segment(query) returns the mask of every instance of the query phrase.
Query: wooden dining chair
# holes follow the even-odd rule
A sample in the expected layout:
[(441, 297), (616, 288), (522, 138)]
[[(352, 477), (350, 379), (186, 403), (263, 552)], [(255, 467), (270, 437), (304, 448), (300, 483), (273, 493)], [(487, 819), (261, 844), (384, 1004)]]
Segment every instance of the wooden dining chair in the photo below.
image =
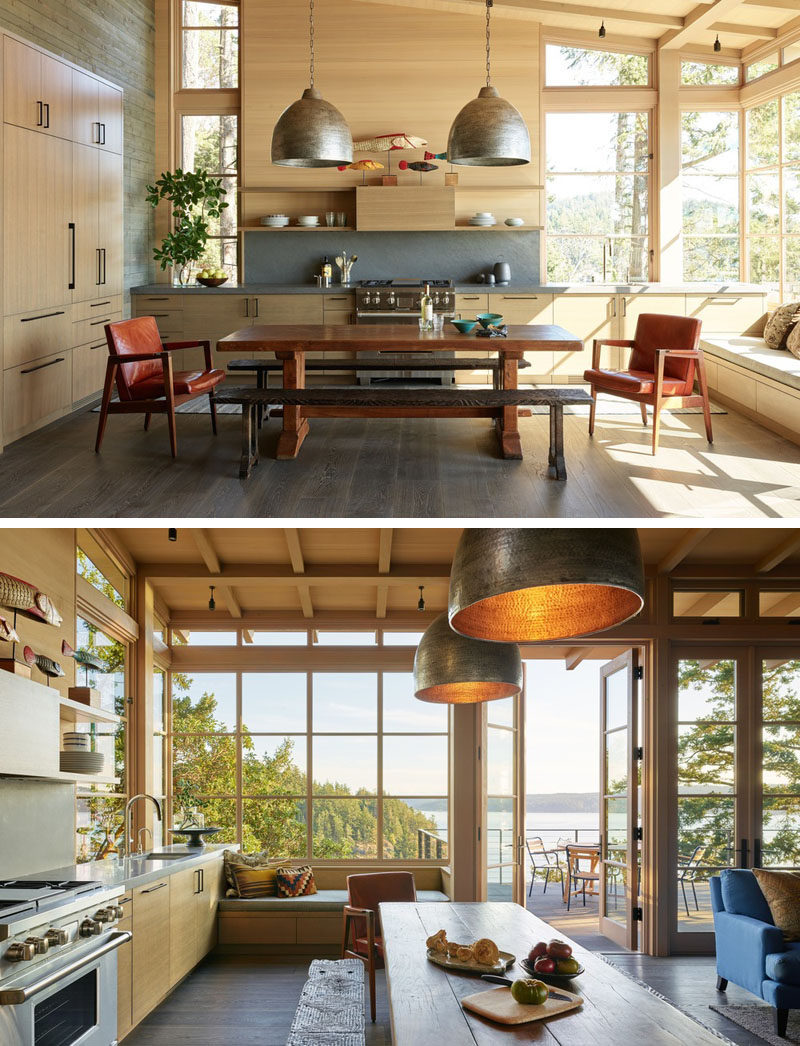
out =
[[(177, 457), (175, 407), (203, 395), (209, 396), (213, 434), (217, 433), (214, 388), (225, 379), (225, 371), (212, 368), (210, 341), (162, 342), (155, 318), (146, 316), (104, 325), (109, 353), (95, 449), (99, 453), (103, 439), (108, 415), (115, 413), (145, 413), (144, 429), (148, 430), (153, 412), (167, 414), (172, 457)], [(200, 346), (204, 351), (204, 369), (173, 371), (171, 353), (180, 349)], [(111, 402), (111, 396), (116, 383), (119, 401)]]
[[(572, 886), (573, 880), (581, 885), (582, 891), (583, 906), (586, 907), (586, 883), (594, 884), (599, 882), (599, 874), (596, 870), (599, 859), (599, 848), (571, 844), (566, 846), (568, 873), (567, 912), (571, 907)], [(590, 869), (582, 869), (580, 865), (581, 860), (590, 862)]]
[(378, 905), (382, 902), (416, 902), (416, 893), (413, 873), (401, 871), (391, 872), (354, 874), (347, 876), (348, 903), (343, 910), (342, 958), (354, 958), (362, 961), (368, 973), (372, 1022), (376, 1020), (375, 970), (384, 966), (384, 952)]
[[(647, 404), (653, 407), (653, 430), (652, 453), (658, 450), (660, 427), (660, 413), (663, 408), (703, 406), (707, 441), (713, 443), (711, 418), (703, 350), (699, 346), (701, 321), (691, 317), (642, 313), (639, 317), (633, 340), (595, 339), (593, 345), (592, 367), (584, 372), (584, 380), (591, 385), (592, 404), (590, 409), (589, 434), (594, 432), (598, 391), (639, 402), (643, 424), (647, 424)], [(630, 347), (630, 358), (627, 370), (606, 370), (599, 367), (602, 346)], [(699, 387), (699, 394), (694, 392), (695, 378)]]

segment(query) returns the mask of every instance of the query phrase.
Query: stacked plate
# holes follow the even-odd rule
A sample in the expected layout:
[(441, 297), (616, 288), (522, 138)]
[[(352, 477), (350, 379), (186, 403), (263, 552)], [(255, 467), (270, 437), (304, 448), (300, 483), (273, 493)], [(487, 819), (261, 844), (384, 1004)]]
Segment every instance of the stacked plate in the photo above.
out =
[(105, 758), (102, 753), (74, 750), (61, 750), (60, 755), (60, 770), (67, 773), (100, 774), (103, 770)]
[(275, 214), (271, 215), (267, 215), (260, 218), (260, 224), (270, 228), (280, 228), (288, 226), (290, 220), (288, 216), (281, 214)]
[(469, 224), (473, 226), (484, 227), (490, 227), (496, 225), (497, 221), (493, 214), (489, 212), (477, 212), (474, 216), (469, 219)]
[(63, 739), (63, 749), (69, 752), (90, 750), (90, 737), (88, 733), (72, 731), (64, 732)]
[(314, 227), (318, 226), (319, 222), (318, 216), (307, 215), (297, 217), (297, 225), (303, 227)]

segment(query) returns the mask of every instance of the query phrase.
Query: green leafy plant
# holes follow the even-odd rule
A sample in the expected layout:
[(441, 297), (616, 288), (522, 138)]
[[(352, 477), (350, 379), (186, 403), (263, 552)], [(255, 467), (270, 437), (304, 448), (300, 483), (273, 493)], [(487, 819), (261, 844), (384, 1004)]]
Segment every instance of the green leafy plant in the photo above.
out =
[(164, 172), (153, 185), (147, 185), (147, 200), (154, 208), (164, 199), (172, 206), (173, 229), (152, 252), (163, 271), (172, 265), (182, 285), (188, 282), (191, 268), (203, 254), (209, 238), (209, 221), (220, 217), (222, 211), (230, 205), (222, 199), (226, 192), (222, 185), (222, 179), (210, 175), (203, 169), (192, 172), (178, 168), (173, 172)]

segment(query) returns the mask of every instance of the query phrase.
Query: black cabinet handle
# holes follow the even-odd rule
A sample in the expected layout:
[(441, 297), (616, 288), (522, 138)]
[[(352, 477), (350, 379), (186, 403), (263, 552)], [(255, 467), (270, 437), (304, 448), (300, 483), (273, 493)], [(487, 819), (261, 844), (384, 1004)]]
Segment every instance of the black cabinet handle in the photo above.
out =
[(106, 343), (105, 342), (90, 346), (90, 350), (95, 350), (106, 347)]
[(76, 285), (76, 224), (71, 221), (68, 225), (71, 241), (71, 277), (68, 285), (68, 289), (75, 289)]
[(96, 247), (96, 255), (97, 271), (96, 286), (101, 285), (101, 249)]
[(244, 313), (245, 317), (249, 317), (249, 299), (245, 298), (245, 311)]
[(156, 891), (167, 886), (169, 884), (166, 882), (161, 882), (152, 887), (148, 889), (143, 889), (141, 894), (148, 894)]
[[(101, 135), (100, 128), (101, 126), (99, 121), (94, 121), (96, 122), (92, 122), (92, 144), (101, 144)], [(96, 129), (96, 139), (95, 136), (95, 127)]]
[(20, 373), (24, 375), (33, 373), (64, 361), (65, 358), (61, 357), (38, 366), (21, 371)]
[(45, 120), (44, 127), (49, 129), (50, 125), (50, 103), (44, 103), (45, 116)]
[(111, 304), (110, 300), (90, 304), (90, 308), (94, 308), (98, 307), (107, 306)]
[(22, 318), (19, 322), (26, 323), (46, 318), (48, 318), (60, 315), (64, 315), (64, 310), (59, 310), (35, 316)]
[(89, 326), (99, 325), (111, 322), (111, 317), (106, 317), (99, 320), (90, 321)]
[(105, 248), (101, 248), (102, 256), (102, 284), (105, 285), (107, 281), (107, 252)]
[(99, 144), (106, 145), (106, 126), (104, 122), (100, 124), (102, 134), (102, 138)]
[(37, 127), (43, 127), (43, 102), (39, 100), (36, 104), (37, 104)]
[(754, 838), (753, 843), (753, 868), (762, 868), (762, 863), (761, 838)]
[(257, 318), (259, 317), (259, 300), (258, 298), (254, 298), (254, 304), (255, 308), (254, 317)]
[(201, 892), (204, 892), (205, 887), (204, 882), (204, 869), (202, 868), (200, 869), (201, 887)]

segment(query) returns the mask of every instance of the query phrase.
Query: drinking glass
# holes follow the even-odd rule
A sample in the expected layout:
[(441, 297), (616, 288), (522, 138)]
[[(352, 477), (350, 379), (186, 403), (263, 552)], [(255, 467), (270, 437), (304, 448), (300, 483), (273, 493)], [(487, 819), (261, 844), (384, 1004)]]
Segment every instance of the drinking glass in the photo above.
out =
[(443, 331), (444, 321), (444, 316), (441, 314), (434, 314), (433, 319), (433, 328), (434, 332), (440, 333)]
[(347, 212), (338, 212), (338, 227), (347, 227)]
[(334, 227), (336, 224), (337, 216), (336, 212), (325, 212), (325, 218), (326, 226), (330, 227)]

